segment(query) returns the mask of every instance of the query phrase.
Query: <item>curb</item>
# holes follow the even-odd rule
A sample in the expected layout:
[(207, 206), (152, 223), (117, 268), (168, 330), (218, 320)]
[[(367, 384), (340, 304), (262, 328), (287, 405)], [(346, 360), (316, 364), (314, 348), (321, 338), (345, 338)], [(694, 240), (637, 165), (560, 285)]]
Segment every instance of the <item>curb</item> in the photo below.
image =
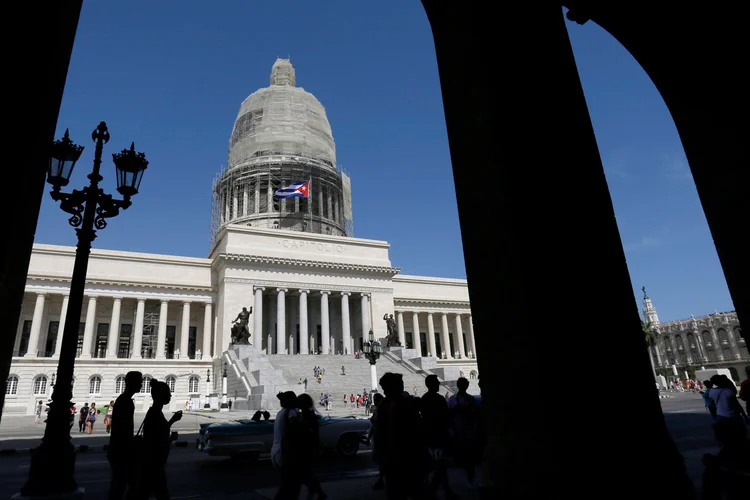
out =
[[(103, 445), (81, 445), (75, 446), (76, 452), (80, 453), (99, 452), (103, 452), (109, 450), (109, 444)], [(36, 448), (23, 448), (19, 449), (13, 448), (7, 448), (5, 449), (0, 449), (0, 456), (20, 455), (31, 454)], [(176, 441), (173, 446), (180, 448), (187, 448), (189, 445), (189, 441)]]

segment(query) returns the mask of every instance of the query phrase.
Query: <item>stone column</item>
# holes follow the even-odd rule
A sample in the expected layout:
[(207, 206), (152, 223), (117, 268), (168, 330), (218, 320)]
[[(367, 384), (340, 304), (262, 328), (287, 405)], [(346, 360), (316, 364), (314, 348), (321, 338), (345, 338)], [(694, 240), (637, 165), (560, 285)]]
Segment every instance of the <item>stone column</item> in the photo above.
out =
[(462, 359), (466, 357), (466, 352), (464, 344), (463, 335), (463, 328), (461, 316), (460, 314), (456, 314), (455, 320), (456, 328), (455, 337), (457, 349)]
[(62, 344), (63, 337), (64, 331), (64, 327), (67, 316), (67, 312), (69, 300), (69, 294), (65, 293), (63, 297), (61, 312), (58, 331), (58, 335), (56, 341), (55, 349), (53, 357), (59, 357)]
[(329, 309), (328, 298), (330, 291), (321, 291), (321, 332), (321, 344), (322, 354), (329, 354), (330, 345)]
[(212, 329), (211, 327), (212, 319), (212, 302), (206, 302), (204, 309), (204, 319), (202, 337), (202, 360), (211, 360)]
[(159, 318), (157, 339), (156, 352), (155, 358), (161, 360), (166, 359), (165, 347), (166, 341), (166, 334), (168, 318), (168, 300), (161, 300)]
[(189, 351), (189, 338), (190, 316), (190, 302), (187, 301), (183, 303), (183, 307), (180, 338), (180, 359), (189, 359), (188, 349)]
[(258, 350), (262, 348), (262, 342), (263, 334), (262, 330), (263, 324), (263, 291), (266, 289), (262, 287), (255, 287), (254, 292), (254, 304), (253, 313), (254, 325), (253, 330), (252, 343), (257, 346)]
[(122, 299), (119, 297), (114, 297), (109, 331), (108, 334), (107, 350), (106, 357), (109, 359), (115, 359), (117, 356), (120, 326), (121, 304)]
[(27, 357), (36, 357), (38, 354), (38, 346), (40, 338), (44, 312), (46, 293), (37, 293), (30, 334), (27, 351), (24, 356)]
[(714, 349), (718, 361), (725, 361), (723, 353), (723, 347), (718, 337), (717, 330), (713, 327), (711, 327), (710, 332), (712, 337)]
[(725, 325), (724, 329), (725, 329), (730, 346), (731, 351), (734, 358), (740, 361), (741, 357), (741, 352), (738, 345), (733, 332), (729, 325)]
[(276, 335), (276, 350), (277, 354), (284, 354), (286, 349), (286, 320), (285, 297), (285, 293), (289, 290), (282, 288), (276, 289), (277, 295), (276, 328), (277, 326)]
[[(446, 359), (453, 359), (453, 352), (451, 352), (450, 336), (449, 331), (448, 322), (448, 318), (446, 313), (441, 313), (441, 339), (442, 349), (446, 354)], [(442, 353), (440, 353), (440, 357), (442, 357)]]
[(96, 325), (96, 318), (97, 296), (90, 296), (89, 299), (84, 330), (83, 344), (80, 358), (85, 359), (89, 359), (91, 356), (93, 346), (94, 336)]
[(420, 329), (419, 323), (418, 312), (412, 312), (412, 326), (413, 334), (412, 338), (413, 338), (414, 349), (416, 349), (417, 357), (422, 357), (422, 354), (419, 329)]
[(406, 347), (405, 332), (403, 314), (401, 311), (398, 311), (396, 315), (397, 315), (398, 339), (401, 344), (404, 348)]
[(440, 358), (440, 354), (436, 350), (435, 333), (434, 324), (433, 313), (429, 312), (431, 313), (427, 313), (428, 340), (429, 357), (430, 356), (436, 357)]
[(350, 292), (341, 292), (341, 310), (342, 332), (342, 350), (351, 354), (353, 344), (351, 335), (350, 322), (349, 300)]
[(267, 354), (275, 354), (276, 334), (276, 303), (273, 297), (270, 294), (267, 298), (268, 304), (268, 313), (266, 339), (267, 337)]
[(260, 212), (260, 195), (261, 181), (258, 179), (256, 179), (255, 184), (254, 210), (254, 213), (257, 214)]
[(368, 341), (368, 337), (370, 326), (370, 312), (369, 297), (367, 293), (361, 293), (361, 319), (362, 323), (361, 342), (357, 344), (355, 350), (360, 350), (360, 346), (365, 342)]
[(300, 340), (299, 353), (302, 355), (308, 355), (310, 350), (309, 345), (308, 318), (307, 301), (309, 290), (300, 289), (299, 292), (299, 323), (300, 327), (299, 342)]
[(136, 316), (135, 324), (133, 334), (133, 343), (131, 347), (131, 359), (141, 359), (142, 357), (141, 350), (142, 352), (143, 328), (144, 324), (145, 302), (144, 298), (137, 299)]
[(476, 348), (476, 344), (474, 335), (473, 318), (470, 314), (468, 318), (469, 332), (468, 340), (469, 342), (469, 348), (472, 352), (475, 359), (477, 354)]

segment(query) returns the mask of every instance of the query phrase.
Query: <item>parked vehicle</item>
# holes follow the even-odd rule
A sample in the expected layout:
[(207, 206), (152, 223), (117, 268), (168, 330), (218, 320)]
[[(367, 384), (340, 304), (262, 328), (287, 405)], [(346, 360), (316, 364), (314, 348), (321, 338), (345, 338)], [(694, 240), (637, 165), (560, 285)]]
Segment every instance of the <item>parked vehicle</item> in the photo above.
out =
[[(274, 420), (258, 421), (247, 419), (227, 422), (204, 424), (200, 425), (199, 437), (196, 441), (197, 449), (211, 456), (222, 456), (227, 457), (256, 459), (261, 456), (269, 456), (273, 442), (274, 426)], [(358, 451), (361, 443), (366, 442), (366, 436), (370, 426), (370, 419), (360, 419), (353, 416), (339, 418), (319, 417), (319, 430), (321, 451), (336, 451), (344, 456), (354, 456)]]

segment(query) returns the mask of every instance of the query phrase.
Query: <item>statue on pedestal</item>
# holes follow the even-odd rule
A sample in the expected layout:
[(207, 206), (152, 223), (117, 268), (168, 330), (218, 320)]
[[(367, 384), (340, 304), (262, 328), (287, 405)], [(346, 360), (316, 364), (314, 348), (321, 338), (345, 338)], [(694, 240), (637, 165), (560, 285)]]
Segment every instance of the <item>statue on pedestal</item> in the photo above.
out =
[(383, 318), (386, 322), (387, 328), (388, 333), (386, 339), (386, 347), (397, 346), (402, 346), (401, 342), (398, 340), (397, 325), (396, 321), (394, 318), (393, 314), (385, 314)]
[(231, 343), (236, 344), (253, 345), (250, 343), (249, 320), (250, 316), (252, 313), (252, 306), (249, 311), (244, 306), (241, 311), (232, 323), (231, 332)]

